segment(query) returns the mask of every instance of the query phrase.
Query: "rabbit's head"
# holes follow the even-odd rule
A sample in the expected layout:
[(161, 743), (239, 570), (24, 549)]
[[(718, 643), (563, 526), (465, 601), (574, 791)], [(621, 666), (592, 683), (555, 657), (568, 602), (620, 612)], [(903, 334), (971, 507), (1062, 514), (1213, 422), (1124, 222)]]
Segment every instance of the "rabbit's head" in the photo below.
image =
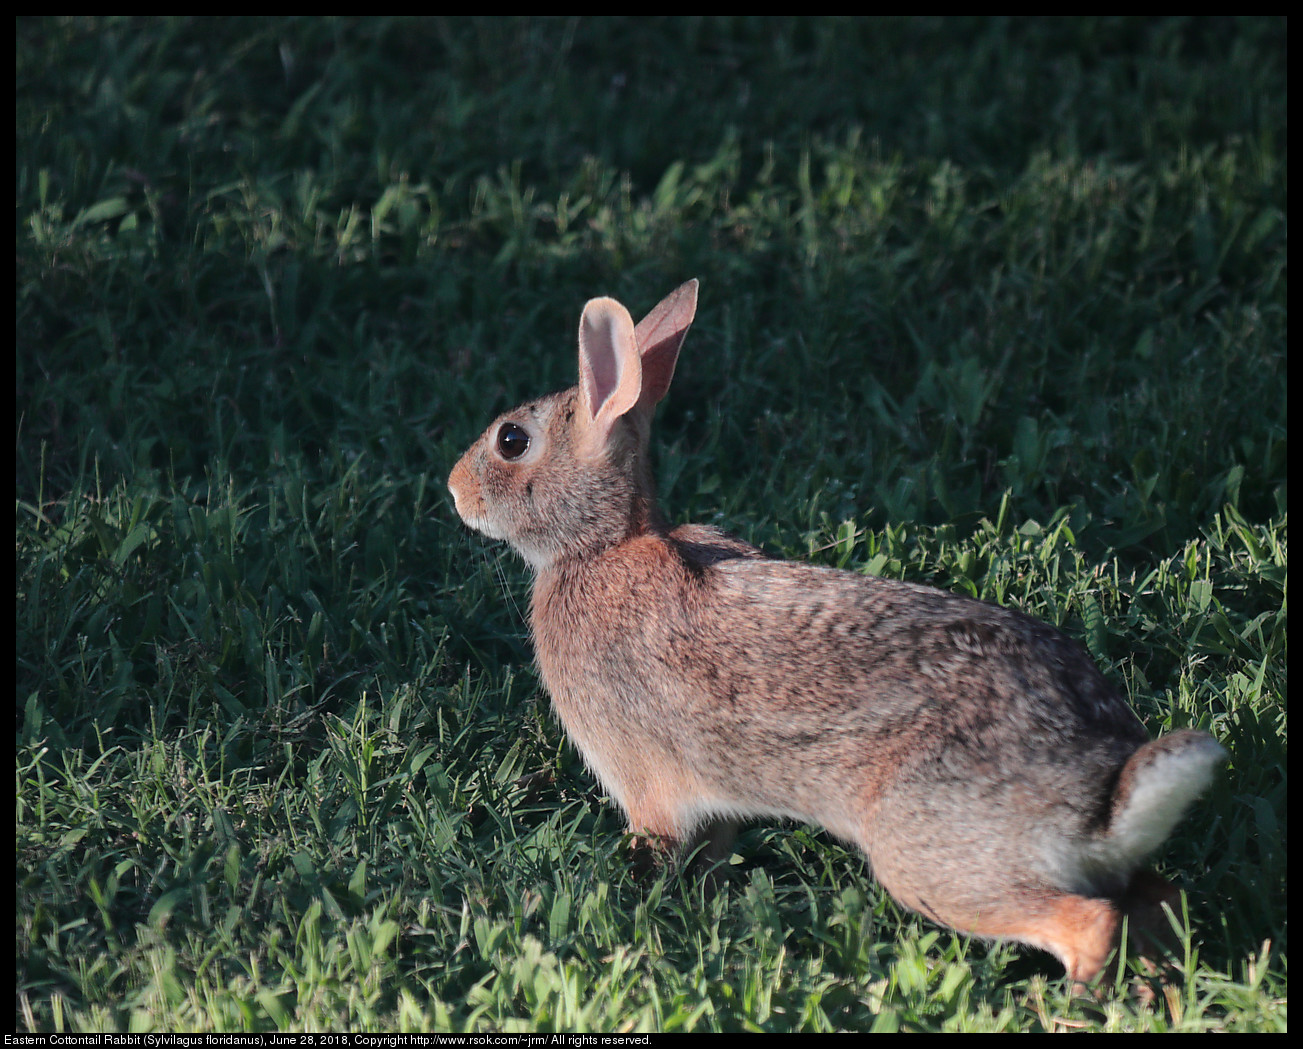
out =
[(564, 558), (593, 554), (659, 522), (647, 457), (651, 415), (670, 385), (680, 347), (696, 312), (697, 280), (691, 280), (674, 291), (635, 326), (627, 309), (612, 298), (593, 299), (585, 306), (579, 328), (579, 383), (574, 387), (522, 405), (500, 416), (458, 461), (447, 481), (458, 513), (468, 525), (490, 537), (507, 541), (537, 572)]

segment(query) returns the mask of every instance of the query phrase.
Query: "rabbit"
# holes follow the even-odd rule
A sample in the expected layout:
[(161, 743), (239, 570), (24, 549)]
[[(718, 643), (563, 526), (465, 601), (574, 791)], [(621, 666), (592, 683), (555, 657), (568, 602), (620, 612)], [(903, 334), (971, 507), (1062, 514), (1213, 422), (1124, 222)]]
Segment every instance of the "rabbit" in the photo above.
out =
[(1124, 918), (1178, 898), (1175, 888), (1140, 864), (1166, 837), (1227, 755), (1208, 733), (1181, 729), (1154, 741), (1080, 646), (1057, 630), (1016, 611), (934, 588), (778, 559), (710, 525), (669, 526), (656, 501), (648, 457), (651, 416), (670, 385), (684, 337), (695, 316), (698, 284), (694, 279), (674, 290), (636, 326), (627, 308), (609, 297), (588, 301), (579, 325), (579, 384), (501, 415), (456, 463), (447, 482), (458, 513), (468, 527), (511, 545), (533, 570), (529, 623), (539, 673), (567, 736), (627, 819), (631, 832), (670, 847), (703, 839), (714, 856), (724, 856), (736, 821), (760, 817), (811, 822), (863, 850), (876, 880), (901, 904), (944, 926), (984, 939), (1013, 941), (1052, 952), (1078, 986), (1095, 980), (1118, 945)]

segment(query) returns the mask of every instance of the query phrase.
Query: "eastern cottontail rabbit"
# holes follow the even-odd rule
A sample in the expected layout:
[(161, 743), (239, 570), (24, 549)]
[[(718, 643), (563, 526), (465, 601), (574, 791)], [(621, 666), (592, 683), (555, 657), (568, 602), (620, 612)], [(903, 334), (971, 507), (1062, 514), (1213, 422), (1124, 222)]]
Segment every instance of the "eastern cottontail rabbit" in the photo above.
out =
[(1056, 954), (1074, 980), (1088, 982), (1102, 970), (1130, 908), (1175, 894), (1160, 878), (1139, 870), (1143, 857), (1160, 844), (1226, 755), (1204, 732), (1175, 731), (1154, 742), (1080, 646), (1053, 628), (1011, 610), (918, 585), (776, 559), (710, 526), (669, 527), (656, 504), (647, 453), (651, 415), (670, 385), (681, 344), (696, 311), (696, 280), (673, 291), (636, 328), (625, 306), (607, 297), (589, 301), (579, 322), (579, 385), (518, 407), (498, 418), (456, 464), (448, 481), (459, 514), (470, 527), (512, 546), (534, 569), (530, 622), (539, 670), (564, 728), (604, 787), (626, 812), (631, 830), (679, 843), (751, 816), (814, 822), (864, 850), (880, 883), (902, 904), (965, 933), (1024, 942)]

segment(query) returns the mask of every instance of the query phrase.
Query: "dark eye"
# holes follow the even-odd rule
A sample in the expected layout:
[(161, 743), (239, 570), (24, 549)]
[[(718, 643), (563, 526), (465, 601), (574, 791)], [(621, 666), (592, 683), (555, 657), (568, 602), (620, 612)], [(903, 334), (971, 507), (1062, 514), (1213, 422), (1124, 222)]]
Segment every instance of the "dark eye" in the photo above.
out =
[(497, 449), (505, 460), (515, 460), (525, 453), (529, 446), (530, 440), (529, 434), (520, 426), (512, 422), (502, 424), (497, 436)]

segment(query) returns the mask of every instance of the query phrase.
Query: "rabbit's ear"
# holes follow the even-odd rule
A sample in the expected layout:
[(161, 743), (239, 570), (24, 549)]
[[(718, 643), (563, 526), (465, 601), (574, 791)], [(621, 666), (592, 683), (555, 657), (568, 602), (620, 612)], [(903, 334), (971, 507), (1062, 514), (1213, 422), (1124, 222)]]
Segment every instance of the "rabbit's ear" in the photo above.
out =
[(598, 298), (588, 302), (583, 312), (579, 332), (579, 356), (580, 386), (590, 420), (594, 423), (599, 439), (604, 443), (616, 421), (638, 403), (642, 388), (642, 369), (632, 318), (624, 306), (611, 298)]
[(640, 405), (649, 410), (665, 396), (672, 380), (679, 352), (688, 329), (693, 321), (697, 304), (698, 280), (692, 279), (678, 287), (647, 314), (635, 329), (636, 343), (641, 356), (642, 382)]

